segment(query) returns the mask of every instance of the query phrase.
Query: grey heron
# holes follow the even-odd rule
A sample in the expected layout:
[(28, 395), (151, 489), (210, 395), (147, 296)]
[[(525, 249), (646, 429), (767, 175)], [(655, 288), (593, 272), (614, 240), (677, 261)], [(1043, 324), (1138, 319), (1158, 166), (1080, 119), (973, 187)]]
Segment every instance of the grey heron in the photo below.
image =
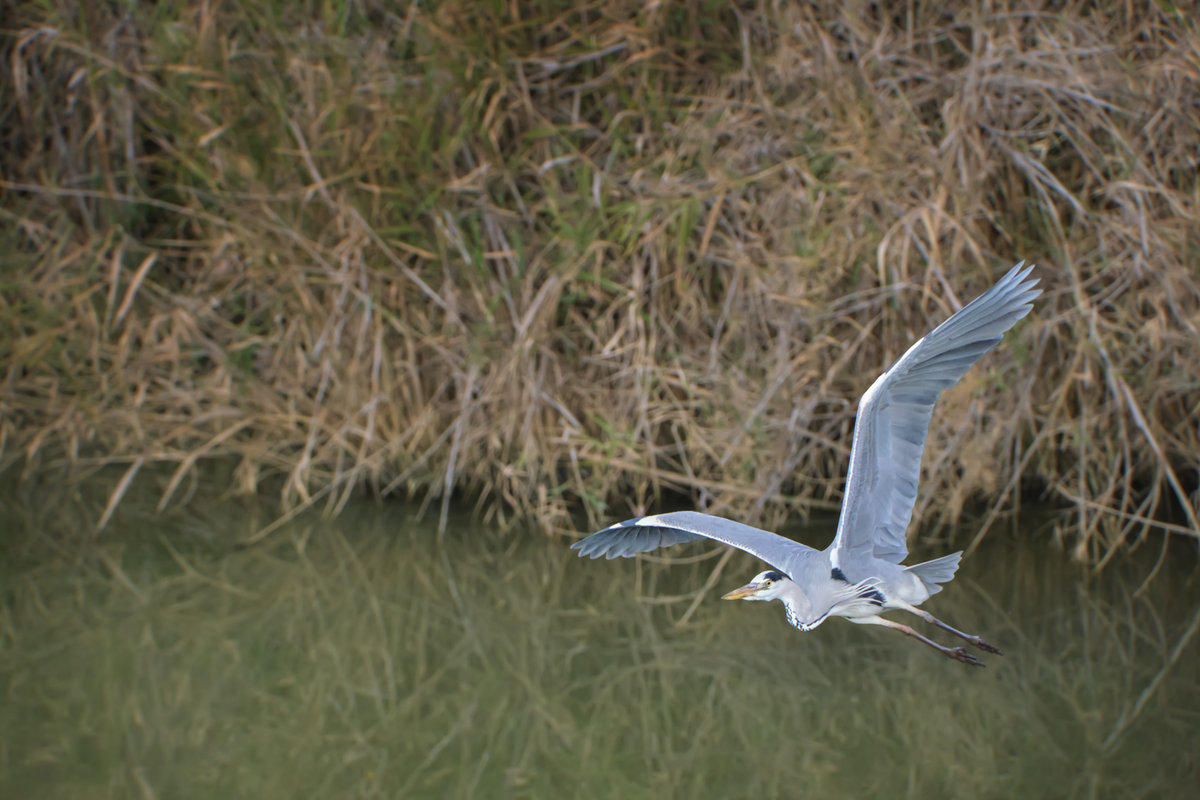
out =
[(776, 534), (734, 521), (691, 510), (639, 517), (609, 526), (571, 545), (583, 557), (628, 557), (662, 547), (706, 538), (739, 548), (772, 566), (745, 585), (724, 595), (724, 599), (783, 602), (788, 622), (803, 632), (812, 630), (833, 615), (855, 623), (880, 625), (903, 633), (966, 665), (984, 665), (963, 647), (945, 647), (901, 623), (879, 616), (885, 611), (904, 610), (986, 652), (1000, 654), (1000, 650), (978, 637), (959, 631), (918, 607), (954, 577), (962, 554), (958, 552), (918, 564), (902, 565), (908, 554), (906, 533), (915, 501), (923, 451), (933, 408), (941, 391), (955, 384), (1014, 324), (1031, 310), (1033, 301), (1041, 292), (1022, 261), (988, 290), (915, 343), (870, 386), (859, 402), (842, 505), (834, 540), (822, 552)]

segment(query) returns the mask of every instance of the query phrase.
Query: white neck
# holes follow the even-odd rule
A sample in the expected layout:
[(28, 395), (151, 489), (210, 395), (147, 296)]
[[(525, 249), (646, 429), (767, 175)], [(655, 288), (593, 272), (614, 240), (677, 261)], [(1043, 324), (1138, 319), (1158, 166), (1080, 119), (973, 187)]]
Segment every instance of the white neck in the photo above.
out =
[(786, 579), (779, 588), (778, 599), (784, 604), (788, 622), (795, 627), (801, 630), (810, 630), (824, 620), (818, 620), (814, 623), (810, 618), (812, 606), (810, 599), (799, 586), (789, 579)]

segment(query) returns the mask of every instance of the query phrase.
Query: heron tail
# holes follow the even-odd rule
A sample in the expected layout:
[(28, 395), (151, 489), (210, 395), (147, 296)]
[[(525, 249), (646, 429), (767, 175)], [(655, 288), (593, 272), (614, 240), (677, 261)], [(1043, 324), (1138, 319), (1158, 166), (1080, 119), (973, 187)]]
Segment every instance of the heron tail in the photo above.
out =
[(925, 584), (931, 594), (937, 593), (942, 589), (939, 585), (950, 581), (955, 576), (963, 552), (959, 551), (936, 559), (907, 567), (906, 570), (914, 574)]

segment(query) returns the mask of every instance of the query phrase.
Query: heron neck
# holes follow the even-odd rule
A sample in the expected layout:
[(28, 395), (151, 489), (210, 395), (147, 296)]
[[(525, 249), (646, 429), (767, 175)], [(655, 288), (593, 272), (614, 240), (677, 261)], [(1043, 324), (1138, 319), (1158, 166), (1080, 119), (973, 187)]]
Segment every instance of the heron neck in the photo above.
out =
[(810, 608), (810, 602), (808, 597), (798, 585), (789, 579), (782, 586), (778, 598), (784, 605), (788, 623), (797, 628), (801, 628)]

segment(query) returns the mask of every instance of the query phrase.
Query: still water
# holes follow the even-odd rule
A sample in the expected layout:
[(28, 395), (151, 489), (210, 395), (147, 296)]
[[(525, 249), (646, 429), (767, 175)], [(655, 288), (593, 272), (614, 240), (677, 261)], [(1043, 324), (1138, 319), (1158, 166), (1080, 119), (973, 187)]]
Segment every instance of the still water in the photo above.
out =
[[(717, 560), (672, 565), (578, 560), (562, 540), (490, 530), (465, 515), (453, 520), (440, 550), (434, 524), (398, 504), (360, 503), (332, 520), (301, 519), (249, 549), (230, 546), (272, 520), (268, 504), (201, 493), (186, 506), (155, 514), (156, 493), (140, 498), (136, 485), (102, 533), (94, 534), (111, 481), (61, 497), (45, 486), (7, 487), (0, 496), (0, 687), (0, 797), (390, 798), (1141, 797), (1186, 796), (1200, 785), (1200, 639), (1175, 647), (1197, 623), (1200, 599), (1194, 547), (1172, 542), (1157, 577), (1136, 594), (1162, 552), (1160, 540), (1093, 576), (1051, 544), (1046, 522), (1029, 522), (1017, 533), (998, 531), (961, 568), (958, 579), (926, 606), (950, 623), (980, 633), (1006, 651), (981, 670), (955, 663), (892, 631), (831, 621), (810, 634), (791, 630), (778, 604), (722, 603), (716, 598), (760, 570), (752, 558), (735, 557), (685, 623), (677, 626)], [(787, 533), (822, 546), (832, 533), (826, 524), (795, 527)]]

